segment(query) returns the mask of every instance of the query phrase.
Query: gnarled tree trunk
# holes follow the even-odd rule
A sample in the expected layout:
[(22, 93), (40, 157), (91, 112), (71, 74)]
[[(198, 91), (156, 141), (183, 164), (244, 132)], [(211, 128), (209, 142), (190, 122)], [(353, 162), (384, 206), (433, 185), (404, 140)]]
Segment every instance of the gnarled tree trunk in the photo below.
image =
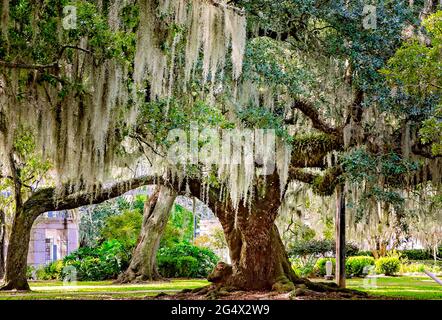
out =
[[(278, 231), (275, 222), (281, 202), (279, 180), (276, 174), (268, 178), (264, 185), (258, 186), (250, 209), (241, 204), (237, 212), (229, 205), (223, 210), (216, 210), (216, 214), (222, 224), (231, 255), (232, 267), (230, 276), (221, 280), (224, 285), (247, 290), (270, 289), (286, 291), (293, 290), (296, 277), (291, 268), (290, 263)], [(208, 278), (215, 282), (221, 279), (216, 279), (216, 272)]]
[(158, 186), (151, 197), (146, 201), (144, 209), (142, 229), (138, 243), (134, 251), (131, 262), (127, 270), (119, 276), (117, 281), (121, 283), (147, 281), (160, 279), (161, 277), (157, 269), (156, 256), (159, 245), (170, 215), (171, 210), (177, 194), (169, 188), (162, 186)]
[(22, 208), (16, 208), (16, 215), (13, 223), (8, 246), (6, 262), (5, 282), (4, 286), (0, 288), (0, 290), (31, 290), (27, 281), (27, 260), (31, 230), (33, 224), (39, 214), (35, 213), (31, 211), (29, 212)]
[(237, 211), (228, 203), (218, 204), (215, 196), (210, 198), (209, 203), (222, 225), (230, 253), (232, 265), (229, 266), (223, 263), (218, 264), (213, 273), (208, 277), (209, 281), (216, 283), (217, 285), (245, 290), (270, 290), (289, 291), (293, 289), (297, 278), (292, 269), (289, 260), (278, 231), (275, 222), (281, 202), (280, 193), (279, 179), (276, 173), (267, 177), (265, 183), (257, 183), (255, 194), (250, 209), (241, 203)]

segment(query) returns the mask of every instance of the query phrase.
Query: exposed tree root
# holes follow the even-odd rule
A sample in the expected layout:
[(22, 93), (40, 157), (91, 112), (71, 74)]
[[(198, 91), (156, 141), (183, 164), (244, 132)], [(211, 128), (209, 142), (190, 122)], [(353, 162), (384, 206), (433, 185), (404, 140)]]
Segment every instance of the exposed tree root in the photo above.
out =
[(236, 299), (259, 297), (265, 299), (356, 299), (368, 299), (372, 298), (367, 293), (355, 290), (343, 288), (339, 288), (335, 283), (313, 282), (304, 278), (298, 278), (296, 282), (291, 282), (283, 281), (275, 283), (272, 290), (246, 290), (221, 283), (216, 283), (203, 287), (195, 289), (185, 289), (176, 295), (159, 294), (156, 299), (211, 300)]
[(137, 274), (124, 272), (124, 273), (120, 274), (117, 279), (112, 283), (117, 284), (138, 284), (142, 283), (161, 282), (170, 282), (170, 280), (166, 278), (164, 278), (157, 273), (153, 274), (150, 278), (144, 275)]
[(13, 290), (20, 291), (31, 291), (31, 290), (28, 283), (27, 282), (21, 283), (23, 282), (17, 283), (10, 281), (0, 286), (0, 291), (9, 291)]

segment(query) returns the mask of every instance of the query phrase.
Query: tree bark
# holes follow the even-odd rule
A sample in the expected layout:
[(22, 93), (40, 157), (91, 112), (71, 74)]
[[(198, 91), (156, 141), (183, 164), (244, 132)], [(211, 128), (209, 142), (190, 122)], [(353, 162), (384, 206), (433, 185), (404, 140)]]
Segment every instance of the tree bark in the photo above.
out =
[(31, 290), (27, 281), (27, 259), (32, 225), (39, 214), (25, 211), (24, 208), (16, 208), (16, 215), (13, 223), (8, 246), (6, 264), (5, 282), (4, 286), (0, 288), (0, 290)]
[(177, 195), (174, 191), (169, 188), (162, 186), (158, 186), (152, 196), (146, 200), (143, 216), (143, 222), (140, 237), (137, 245), (134, 251), (131, 262), (127, 270), (119, 276), (117, 282), (123, 283), (149, 281), (162, 279), (157, 269), (156, 256), (158, 248), (170, 215), (171, 210)]
[(336, 241), (336, 281), (338, 286), (344, 289), (346, 285), (345, 264), (345, 258), (346, 254), (345, 249), (345, 196), (344, 185), (342, 184), (338, 184), (337, 189), (336, 219), (335, 223), (336, 231), (335, 235)]
[(4, 211), (0, 209), (0, 280), (2, 280), (4, 276), (5, 272), (5, 255), (4, 257), (5, 249), (5, 241), (6, 233), (5, 216)]
[(255, 191), (255, 195), (250, 209), (241, 203), (237, 211), (229, 203), (222, 205), (212, 206), (216, 215), (219, 219), (223, 228), (227, 243), (229, 247), (232, 266), (222, 263), (218, 265), (208, 279), (218, 285), (244, 290), (267, 290), (290, 291), (294, 289), (294, 283), (298, 280), (293, 271), (278, 231), (275, 222), (281, 202), (280, 195), (279, 180), (276, 174), (267, 177), (265, 184), (258, 183)]

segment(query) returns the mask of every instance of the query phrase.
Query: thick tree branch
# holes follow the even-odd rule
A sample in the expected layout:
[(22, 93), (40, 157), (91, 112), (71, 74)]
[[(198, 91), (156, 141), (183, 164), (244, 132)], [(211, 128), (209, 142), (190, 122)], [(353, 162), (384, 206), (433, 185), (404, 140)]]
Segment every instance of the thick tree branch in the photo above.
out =
[(62, 56), (66, 49), (73, 49), (81, 51), (87, 53), (92, 54), (92, 51), (87, 49), (72, 45), (63, 45), (58, 55), (58, 60), (60, 60)]
[(92, 191), (82, 191), (68, 194), (59, 198), (54, 187), (45, 188), (37, 191), (25, 202), (23, 206), (25, 212), (31, 212), (37, 216), (48, 211), (55, 211), (75, 209), (82, 206), (100, 203), (119, 196), (129, 191), (137, 188), (141, 186), (157, 183), (160, 179), (154, 176), (142, 176), (144, 177), (135, 178), (114, 184), (114, 185), (107, 187), (98, 187)]
[(321, 168), (325, 167), (324, 159), (327, 154), (332, 151), (341, 151), (343, 148), (343, 142), (340, 136), (325, 134), (314, 134), (316, 135), (300, 136), (295, 136), (292, 146), (292, 153), (291, 166), (300, 168), (309, 167), (317, 167)]
[(90, 50), (76, 46), (72, 45), (66, 45), (62, 46), (58, 54), (58, 56), (57, 61), (47, 64), (33, 64), (14, 62), (9, 62), (1, 60), (0, 61), (0, 66), (13, 69), (27, 69), (42, 70), (46, 69), (59, 68), (60, 64), (59, 61), (61, 58), (66, 49), (73, 49), (85, 52), (91, 54), (92, 52)]
[(336, 166), (328, 169), (322, 174), (317, 174), (306, 171), (302, 169), (293, 167), (289, 169), (289, 180), (295, 180), (306, 183), (312, 186), (314, 192), (320, 195), (324, 195), (324, 196), (333, 194), (336, 186), (341, 180), (341, 176), (343, 172), (342, 168), (340, 166)]
[(425, 145), (420, 142), (413, 144), (412, 147), (411, 151), (416, 155), (422, 156), (422, 157), (430, 159), (434, 159), (442, 157), (442, 155), (434, 155), (431, 150), (431, 146), (429, 145)]
[[(319, 114), (315, 107), (309, 103), (301, 100), (297, 100), (291, 108), (299, 110), (306, 116), (311, 120), (314, 128), (328, 134), (338, 135), (342, 134), (341, 130), (333, 127), (321, 119)], [(288, 124), (290, 124), (290, 120), (288, 120)]]
[(16, 165), (14, 158), (13, 152), (12, 151), (9, 155), (9, 160), (10, 168), (12, 176), (12, 180), (14, 185), (14, 195), (16, 208), (21, 208), (23, 203), (21, 191), (21, 188), (22, 184), (20, 180), (20, 170)]
[(58, 68), (59, 66), (58, 62), (54, 62), (49, 64), (41, 65), (43, 64), (32, 64), (20, 63), (8, 62), (0, 60), (0, 66), (7, 67), (5, 68), (20, 69), (31, 69), (40, 70), (54, 68)]

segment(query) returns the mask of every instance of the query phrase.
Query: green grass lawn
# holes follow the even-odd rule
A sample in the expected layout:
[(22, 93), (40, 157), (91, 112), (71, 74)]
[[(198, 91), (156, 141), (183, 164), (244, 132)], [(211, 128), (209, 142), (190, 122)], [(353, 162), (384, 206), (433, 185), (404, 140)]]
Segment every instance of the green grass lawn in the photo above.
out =
[(45, 300), (50, 299), (96, 299), (100, 300), (105, 299), (142, 299), (148, 297), (154, 296), (162, 292), (172, 294), (187, 288), (192, 289), (202, 287), (209, 284), (206, 280), (196, 279), (188, 280), (174, 280), (167, 282), (155, 282), (147, 284), (136, 284), (122, 285), (114, 284), (110, 281), (82, 282), (78, 282), (74, 285), (64, 286), (62, 281), (30, 281), (30, 285), (32, 292), (27, 293), (21, 292), (0, 292), (0, 300), (4, 300), (41, 299)]
[(374, 278), (371, 283), (367, 281), (364, 284), (364, 279), (347, 279), (347, 286), (350, 288), (368, 292), (369, 294), (382, 296), (406, 298), (407, 299), (442, 299), (442, 286), (438, 284), (432, 279), (427, 276), (400, 276), (396, 277), (382, 277)]
[[(181, 279), (168, 282), (155, 282), (147, 284), (115, 285), (110, 281), (84, 282), (79, 282), (75, 285), (65, 286), (59, 281), (34, 281), (30, 282), (32, 292), (27, 293), (19, 292), (0, 292), (0, 300), (35, 299), (100, 299), (143, 299), (154, 296), (162, 292), (168, 294), (172, 294), (186, 288), (192, 289), (204, 286), (210, 284), (205, 280), (198, 279), (182, 280)], [(427, 276), (400, 276), (396, 277), (379, 277), (372, 281), (357, 278), (347, 279), (347, 287), (367, 292), (373, 295), (391, 297), (410, 299), (442, 299), (442, 287)]]

